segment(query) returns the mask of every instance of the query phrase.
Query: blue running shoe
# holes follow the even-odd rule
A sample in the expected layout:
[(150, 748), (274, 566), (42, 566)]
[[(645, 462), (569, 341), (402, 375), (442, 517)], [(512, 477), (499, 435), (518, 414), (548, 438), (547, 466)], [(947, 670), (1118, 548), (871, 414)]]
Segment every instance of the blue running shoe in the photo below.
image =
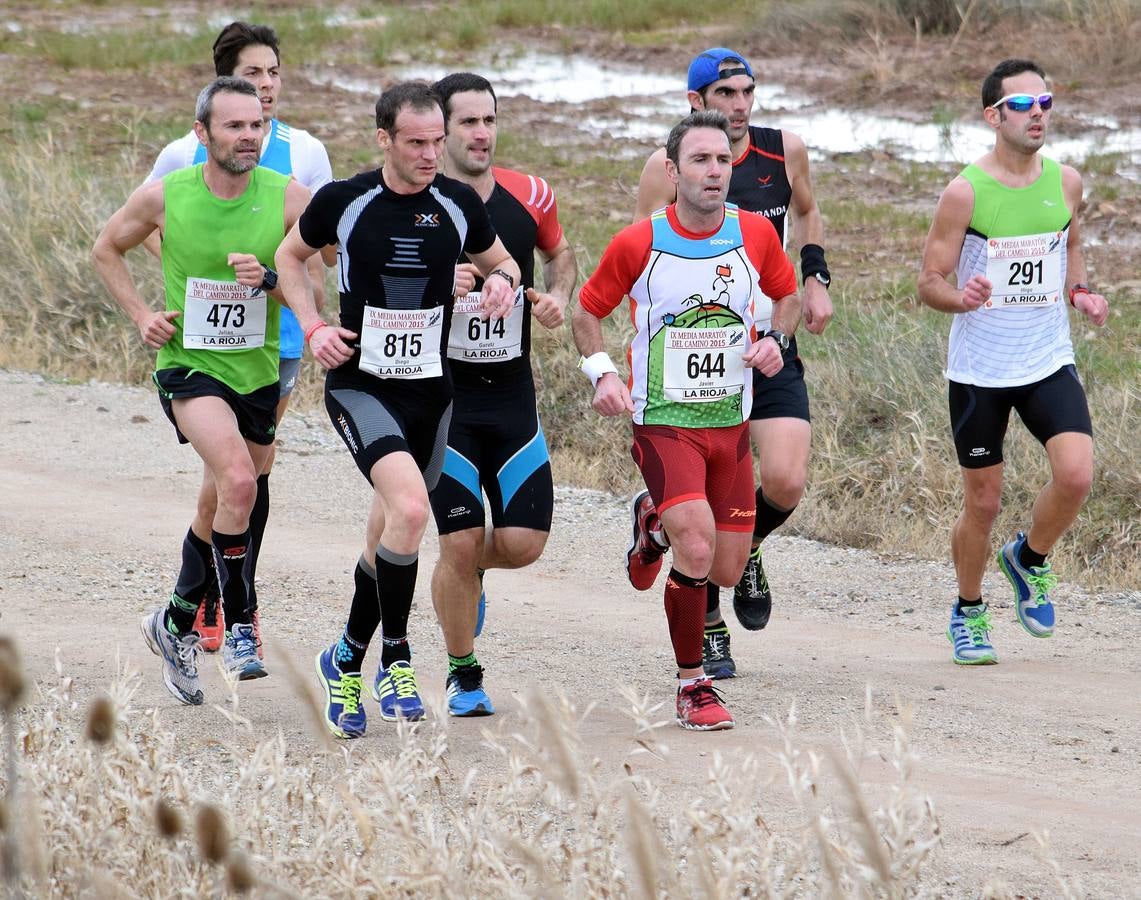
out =
[(243, 624), (237, 623), (225, 632), (223, 647), (223, 663), (228, 672), (237, 676), (238, 680), (251, 680), (265, 677), (268, 673), (258, 656), (256, 635), (252, 624)]
[(953, 605), (949, 625), (946, 633), (953, 646), (953, 661), (959, 665), (993, 665), (998, 663), (997, 655), (989, 639), (990, 619), (988, 607), (984, 604), (963, 608), (957, 603)]
[(487, 614), (487, 593), (484, 589), (484, 576), (483, 569), (479, 570), (479, 610), (476, 616), (476, 638), (484, 629), (484, 618)]
[(1016, 539), (1003, 546), (997, 557), (1000, 567), (1011, 584), (1015, 594), (1018, 621), (1031, 636), (1042, 638), (1050, 637), (1054, 632), (1055, 612), (1049, 594), (1057, 585), (1058, 579), (1048, 563), (1040, 567), (1024, 568), (1019, 562), (1020, 552), (1026, 541), (1024, 533), (1018, 532)]
[(446, 678), (446, 692), (449, 715), (456, 717), (472, 717), (494, 715), (494, 708), (483, 687), (483, 668), (478, 665), (469, 665), (456, 668)]
[(366, 714), (360, 702), (363, 683), (361, 673), (345, 673), (339, 667), (336, 657), (337, 643), (319, 653), (315, 658), (315, 670), (325, 692), (326, 702), (324, 713), (325, 723), (334, 736), (346, 739), (364, 736), (366, 728)]
[(424, 717), (425, 710), (419, 694), (414, 670), (410, 663), (398, 660), (387, 669), (379, 668), (372, 690), (373, 697), (380, 705), (380, 714), (385, 721), (395, 721), (399, 717), (413, 722)]

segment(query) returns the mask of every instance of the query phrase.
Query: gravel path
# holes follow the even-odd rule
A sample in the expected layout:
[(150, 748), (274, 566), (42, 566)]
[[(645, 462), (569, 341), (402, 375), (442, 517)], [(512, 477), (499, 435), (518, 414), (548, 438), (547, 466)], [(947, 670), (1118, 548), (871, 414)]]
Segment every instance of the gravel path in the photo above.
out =
[[(801, 741), (811, 749), (834, 748), (864, 709), (866, 691), (886, 722), (908, 715), (919, 788), (931, 797), (942, 822), (944, 843), (926, 869), (925, 883), (936, 895), (978, 895), (986, 882), (1003, 882), (1028, 895), (1058, 891), (1026, 834), (1048, 828), (1055, 860), (1092, 895), (1141, 895), (1141, 641), (1141, 594), (1095, 594), (1063, 582), (1057, 594), (1060, 624), (1054, 640), (1034, 641), (1016, 626), (1004, 579), (992, 570), (985, 586), (994, 606), (1000, 666), (977, 671), (953, 666), (943, 630), (955, 579), (948, 562), (888, 557), (776, 535), (766, 544), (766, 564), (776, 599), (773, 621), (763, 633), (745, 633), (729, 615), (741, 678), (722, 684), (739, 726), (731, 732), (692, 735), (670, 727), (661, 735), (672, 751), (664, 762), (640, 756), (636, 765), (660, 778), (663, 791), (682, 800), (718, 750), (730, 761), (748, 752), (765, 754), (780, 743), (775, 725), (795, 703)], [(83, 700), (113, 678), (118, 650), (147, 674), (139, 702), (161, 708), (164, 722), (184, 739), (188, 763), (209, 769), (210, 747), (228, 727), (214, 711), (180, 707), (167, 695), (137, 632), (137, 618), (168, 595), (199, 476), (197, 457), (176, 442), (151, 390), (104, 384), (58, 384), (28, 374), (0, 372), (0, 612), (0, 632), (15, 633), (34, 677), (50, 678), (57, 646)], [(659, 587), (639, 594), (626, 583), (621, 561), (628, 537), (628, 500), (560, 486), (550, 547), (539, 562), (525, 571), (488, 573), (489, 623), (477, 646), (499, 714), (491, 719), (450, 722), (452, 772), (481, 764), (480, 729), (512, 731), (531, 687), (560, 688), (588, 713), (582, 726), (587, 745), (612, 773), (629, 760), (634, 729), (616, 692), (624, 686), (669, 704), (672, 664)], [(336, 637), (345, 614), (369, 494), (322, 412), (287, 416), (272, 484), (274, 506), (259, 576), (271, 677), (242, 688), (242, 709), (262, 735), (281, 730), (300, 759), (316, 745), (279, 656), (287, 655), (306, 673), (313, 653)], [(426, 590), (436, 547), (432, 534), (425, 542), (411, 636), (425, 694), (440, 698), (446, 661)], [(764, 802), (766, 820), (775, 828), (800, 829), (804, 820), (773, 765), (773, 786)], [(860, 772), (873, 798), (891, 782), (886, 765)], [(396, 739), (376, 716), (364, 741), (382, 749)], [(220, 677), (205, 665), (208, 701), (219, 697)]]

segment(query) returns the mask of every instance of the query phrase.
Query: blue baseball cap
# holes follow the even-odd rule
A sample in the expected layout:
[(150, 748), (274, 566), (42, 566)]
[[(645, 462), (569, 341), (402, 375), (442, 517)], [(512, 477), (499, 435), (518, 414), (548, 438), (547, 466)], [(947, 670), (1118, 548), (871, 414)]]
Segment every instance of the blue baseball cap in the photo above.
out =
[[(690, 64), (688, 72), (688, 91), (700, 91), (709, 85), (723, 78), (741, 74), (754, 78), (753, 72), (748, 62), (743, 55), (727, 48), (720, 47), (708, 49), (696, 56)], [(740, 63), (740, 67), (735, 67), (724, 72), (719, 71), (721, 64), (727, 60)]]

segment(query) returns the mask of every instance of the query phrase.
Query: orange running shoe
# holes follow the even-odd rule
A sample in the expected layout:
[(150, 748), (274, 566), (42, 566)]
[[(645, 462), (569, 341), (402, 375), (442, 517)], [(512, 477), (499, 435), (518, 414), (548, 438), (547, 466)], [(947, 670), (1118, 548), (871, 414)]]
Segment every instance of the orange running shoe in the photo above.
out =
[(221, 601), (215, 583), (198, 606), (193, 628), (201, 637), (200, 648), (207, 652), (217, 652), (221, 647), (223, 642), (225, 629), (224, 614)]

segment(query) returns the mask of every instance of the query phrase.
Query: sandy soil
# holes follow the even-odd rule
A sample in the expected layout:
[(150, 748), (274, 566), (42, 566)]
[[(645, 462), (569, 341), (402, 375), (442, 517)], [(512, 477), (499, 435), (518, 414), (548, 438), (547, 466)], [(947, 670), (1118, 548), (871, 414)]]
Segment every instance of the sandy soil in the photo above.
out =
[[(866, 687), (886, 722), (909, 710), (919, 789), (933, 799), (945, 840), (925, 871), (924, 882), (936, 895), (977, 896), (985, 882), (1004, 881), (1023, 895), (1056, 895), (1059, 888), (1037, 854), (1032, 832), (1048, 829), (1060, 870), (1094, 897), (1141, 893), (1141, 783), (1140, 596), (1094, 595), (1066, 583), (1058, 591), (1060, 626), (1053, 640), (1033, 640), (1016, 626), (1005, 582), (993, 571), (985, 585), (996, 609), (999, 666), (975, 671), (954, 667), (943, 631), (954, 582), (949, 564), (878, 556), (777, 535), (765, 555), (776, 598), (774, 621), (763, 633), (746, 633), (730, 619), (741, 678), (722, 684), (739, 724), (735, 731), (692, 735), (668, 726), (663, 736), (671, 751), (665, 762), (637, 756), (636, 766), (660, 779), (665, 795), (681, 799), (718, 750), (732, 760), (758, 752), (773, 771), (773, 785), (757, 804), (773, 829), (798, 830), (804, 822), (768, 752), (778, 748), (777, 729), (767, 717), (782, 718), (795, 701), (804, 746), (818, 750), (833, 748), (862, 712)], [(165, 692), (136, 620), (169, 593), (200, 470), (191, 449), (178, 447), (151, 390), (99, 384), (55, 385), (35, 376), (0, 372), (0, 628), (17, 635), (34, 678), (49, 679), (58, 647), (82, 703), (111, 680), (119, 653), (146, 673), (138, 703), (161, 708), (163, 721), (184, 740), (187, 762), (200, 761), (232, 730), (215, 710), (181, 707)], [(581, 709), (598, 704), (582, 723), (586, 741), (607, 772), (617, 772), (630, 753), (633, 728), (616, 693), (621, 684), (669, 703), (672, 671), (659, 587), (641, 595), (626, 584), (622, 562), (629, 527), (624, 499), (560, 488), (552, 537), (544, 558), (524, 572), (488, 574), (489, 624), (477, 645), (499, 713), (491, 719), (451, 721), (449, 769), (460, 774), (481, 761), (480, 731), (518, 729), (523, 696), (535, 685), (567, 691)], [(305, 673), (316, 650), (336, 637), (345, 615), (367, 497), (364, 484), (323, 416), (289, 414), (273, 482), (274, 507), (259, 577), (271, 677), (242, 687), (242, 708), (261, 737), (283, 730), (293, 756), (304, 760), (318, 746), (282, 664), (286, 655)], [(426, 589), (436, 543), (425, 541), (411, 634), (424, 693), (439, 699), (446, 660)], [(881, 800), (891, 777), (886, 765), (871, 763), (860, 773), (873, 799)], [(396, 741), (394, 730), (375, 715), (364, 743), (381, 752)], [(223, 701), (221, 678), (210, 663), (204, 666), (208, 702)]]

